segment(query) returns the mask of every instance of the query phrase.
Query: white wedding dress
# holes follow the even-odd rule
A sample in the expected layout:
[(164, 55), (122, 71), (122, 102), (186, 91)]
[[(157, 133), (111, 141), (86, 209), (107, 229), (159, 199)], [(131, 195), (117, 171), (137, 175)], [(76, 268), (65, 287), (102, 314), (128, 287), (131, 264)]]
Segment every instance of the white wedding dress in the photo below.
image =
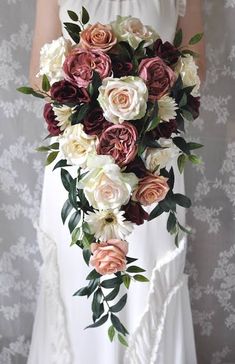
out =
[[(92, 324), (90, 304), (85, 297), (73, 297), (73, 293), (86, 284), (85, 277), (89, 271), (83, 260), (80, 249), (76, 246), (70, 247), (70, 237), (67, 226), (63, 226), (60, 216), (61, 208), (67, 196), (60, 179), (59, 170), (52, 172), (52, 167), (48, 166), (45, 171), (40, 220), (37, 227), (40, 248), (43, 259), (41, 270), (41, 281), (28, 364), (196, 364), (195, 348), (191, 313), (187, 282), (187, 277), (184, 273), (186, 246), (186, 237), (182, 236), (178, 249), (175, 247), (173, 239), (166, 230), (166, 222), (168, 214), (163, 214), (157, 219), (136, 228), (128, 239), (130, 248), (128, 256), (139, 257), (138, 265), (145, 268), (150, 279), (150, 283), (133, 283), (130, 288), (127, 305), (119, 316), (130, 332), (129, 346), (126, 350), (118, 341), (110, 343), (107, 334), (108, 324), (95, 329), (84, 330), (85, 325)], [(118, 14), (139, 17), (143, 23), (153, 26), (164, 40), (173, 40), (178, 16), (185, 14), (185, 0), (59, 0), (61, 22), (68, 21), (67, 10), (81, 11), (82, 4), (89, 10), (92, 23), (96, 22), (107, 23), (115, 19)], [(174, 192), (184, 193), (184, 179), (178, 172), (175, 164), (176, 182)], [(182, 209), (178, 210), (180, 223), (185, 224), (185, 211)]]

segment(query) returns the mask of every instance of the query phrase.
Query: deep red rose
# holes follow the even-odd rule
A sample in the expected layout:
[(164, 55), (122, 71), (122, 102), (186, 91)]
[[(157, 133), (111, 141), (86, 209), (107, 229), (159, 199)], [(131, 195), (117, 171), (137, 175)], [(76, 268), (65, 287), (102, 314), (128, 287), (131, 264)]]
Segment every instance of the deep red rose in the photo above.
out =
[(140, 225), (144, 223), (144, 220), (148, 220), (149, 214), (144, 210), (139, 202), (132, 201), (130, 200), (127, 205), (122, 206), (122, 210), (126, 211), (125, 212), (124, 216), (127, 220), (132, 222), (138, 225)]
[(125, 61), (120, 59), (120, 57), (115, 56), (111, 56), (113, 73), (114, 73), (114, 77), (116, 77), (118, 78), (131, 75), (132, 69), (133, 71), (133, 66), (131, 62), (129, 61)]
[(52, 98), (60, 103), (65, 104), (72, 104), (89, 103), (90, 101), (90, 97), (88, 91), (84, 88), (80, 88), (76, 86), (65, 80), (61, 80), (61, 81), (56, 82), (52, 85), (51, 90), (51, 96)]
[(180, 54), (179, 50), (170, 43), (167, 41), (163, 43), (161, 39), (159, 37), (154, 43), (153, 47), (154, 55), (159, 57), (163, 59), (166, 63), (173, 65), (174, 64), (177, 62), (180, 56)]
[(158, 100), (167, 93), (176, 81), (176, 75), (172, 69), (159, 57), (150, 58), (142, 59), (139, 66), (139, 76), (146, 81), (149, 93), (149, 100), (154, 101)]
[(163, 122), (159, 124), (157, 128), (151, 131), (151, 135), (152, 134), (154, 138), (158, 139), (162, 137), (165, 138), (170, 138), (173, 132), (174, 133), (178, 134), (179, 133), (177, 129), (178, 128), (177, 123), (175, 119), (174, 119), (167, 122)]
[(200, 97), (195, 97), (190, 94), (189, 96), (188, 94), (188, 103), (187, 105), (188, 109), (192, 114), (194, 119), (197, 119), (199, 115), (200, 103)]
[(124, 122), (121, 124), (114, 124), (105, 130), (101, 133), (99, 144), (97, 148), (97, 153), (104, 155), (111, 155), (119, 166), (122, 167), (126, 165), (134, 159), (137, 153), (138, 148), (136, 143), (138, 135), (136, 128), (132, 124), (128, 122)]
[(46, 105), (45, 103), (43, 115), (45, 119), (47, 124), (47, 128), (50, 134), (54, 136), (58, 136), (61, 132), (60, 128), (57, 126), (58, 122), (55, 118), (56, 118), (56, 116), (50, 103), (47, 103)]
[(148, 172), (143, 161), (140, 157), (136, 157), (133, 161), (129, 163), (125, 170), (125, 172), (129, 173), (133, 173), (139, 178), (144, 178), (148, 173)]
[(97, 135), (99, 138), (101, 134), (101, 133), (110, 126), (114, 125), (113, 124), (107, 121), (104, 117), (102, 108), (98, 107), (94, 109), (86, 116), (86, 118), (84, 120), (84, 131), (89, 135)]

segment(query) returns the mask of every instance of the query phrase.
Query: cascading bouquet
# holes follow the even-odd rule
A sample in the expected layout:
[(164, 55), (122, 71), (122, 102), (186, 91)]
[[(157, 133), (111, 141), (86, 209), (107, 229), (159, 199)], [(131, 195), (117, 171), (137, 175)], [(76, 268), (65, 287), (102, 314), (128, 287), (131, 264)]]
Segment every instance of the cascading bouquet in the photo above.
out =
[[(94, 268), (87, 277), (88, 285), (78, 290), (75, 295), (89, 297), (93, 295), (92, 302), (93, 322), (89, 327), (98, 327), (110, 319), (111, 325), (108, 330), (109, 337), (112, 342), (116, 332), (120, 343), (127, 345), (125, 336), (129, 333), (116, 314), (126, 305), (127, 295), (117, 298), (122, 283), (128, 289), (132, 280), (144, 282), (149, 280), (142, 274), (145, 270), (133, 264), (137, 260), (127, 256), (128, 250), (127, 236), (131, 233), (135, 225), (141, 225), (146, 220), (151, 220), (164, 213), (168, 213), (167, 228), (170, 234), (175, 234), (175, 244), (178, 245), (180, 231), (189, 232), (177, 219), (177, 205), (189, 208), (191, 204), (190, 199), (184, 195), (173, 192), (174, 184), (174, 172), (172, 161), (177, 158), (179, 172), (183, 172), (186, 161), (200, 164), (200, 158), (190, 152), (203, 145), (186, 141), (183, 136), (185, 120), (192, 121), (198, 117), (200, 104), (199, 89), (200, 84), (193, 52), (181, 46), (182, 40), (182, 31), (178, 30), (173, 44), (162, 41), (156, 32), (149, 26), (144, 26), (138, 18), (117, 16), (117, 20), (108, 25), (98, 23), (88, 26), (89, 16), (87, 10), (83, 7), (79, 15), (72, 11), (67, 11), (72, 22), (63, 23), (73, 41), (61, 37), (41, 49), (41, 63), (39, 75), (42, 79), (42, 89), (36, 90), (30, 87), (20, 87), (18, 91), (45, 99), (44, 115), (50, 135), (46, 139), (54, 136), (52, 145), (39, 147), (38, 150), (48, 152), (47, 164), (54, 162), (54, 169), (61, 168), (61, 180), (68, 194), (61, 213), (63, 224), (67, 221), (71, 236), (71, 244), (77, 244), (82, 250), (85, 262)], [(190, 46), (201, 40), (202, 34), (197, 34), (189, 41)], [(155, 204), (151, 212), (147, 212), (145, 207)], [(77, 175), (68, 172), (72, 165)]]

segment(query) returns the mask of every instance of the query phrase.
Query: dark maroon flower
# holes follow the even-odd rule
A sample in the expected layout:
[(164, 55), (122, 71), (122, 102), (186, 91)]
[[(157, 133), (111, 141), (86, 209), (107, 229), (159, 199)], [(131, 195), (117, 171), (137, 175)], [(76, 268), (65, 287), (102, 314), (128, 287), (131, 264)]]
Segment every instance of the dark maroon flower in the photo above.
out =
[(133, 67), (132, 63), (129, 61), (122, 60), (118, 57), (117, 56), (113, 56), (112, 58), (111, 56), (112, 63), (112, 67), (114, 75), (114, 77), (116, 77), (118, 78), (131, 75), (131, 74)]
[(103, 131), (113, 124), (107, 121), (104, 117), (102, 108), (98, 107), (97, 107), (91, 111), (86, 117), (84, 120), (83, 125), (84, 123), (84, 131), (89, 135), (97, 135), (99, 138)]
[(129, 163), (125, 170), (125, 172), (130, 173), (132, 172), (133, 173), (139, 178), (144, 178), (148, 173), (148, 172), (143, 161), (140, 157), (136, 157), (133, 161)]
[(167, 41), (163, 43), (161, 39), (157, 39), (154, 43), (153, 47), (154, 55), (159, 57), (169, 64), (173, 65), (174, 64), (177, 62), (180, 56), (180, 54), (179, 50), (170, 43)]
[(175, 119), (174, 119), (167, 122), (163, 122), (159, 124), (157, 128), (152, 131), (151, 133), (155, 139), (158, 139), (162, 137), (165, 138), (170, 138), (173, 132), (174, 133), (178, 134), (177, 125), (177, 123)]
[(195, 97), (190, 94), (188, 96), (188, 102), (187, 107), (188, 111), (190, 111), (194, 119), (197, 119), (199, 115), (200, 103), (200, 97)]
[(61, 81), (56, 82), (52, 85), (51, 90), (51, 96), (52, 98), (60, 103), (65, 104), (72, 104), (89, 103), (90, 101), (90, 97), (88, 91), (84, 88), (80, 88), (76, 86), (65, 80), (61, 80)]
[(121, 208), (125, 211), (124, 217), (128, 220), (138, 225), (140, 225), (144, 223), (144, 220), (148, 220), (149, 214), (144, 210), (139, 202), (131, 201), (131, 199), (128, 203)]
[(58, 122), (56, 119), (56, 115), (55, 115), (52, 107), (50, 103), (46, 103), (44, 107), (44, 111), (43, 114), (47, 124), (47, 128), (50, 134), (54, 136), (58, 136), (61, 132), (60, 128), (57, 126)]

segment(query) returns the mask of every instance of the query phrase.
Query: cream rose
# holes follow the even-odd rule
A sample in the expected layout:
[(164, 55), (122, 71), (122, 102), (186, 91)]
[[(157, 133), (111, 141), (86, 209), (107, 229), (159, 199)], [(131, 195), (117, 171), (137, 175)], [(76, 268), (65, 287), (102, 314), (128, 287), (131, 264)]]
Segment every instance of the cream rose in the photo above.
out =
[(68, 126), (65, 130), (63, 134), (60, 138), (60, 149), (65, 158), (73, 165), (79, 166), (83, 168), (86, 168), (87, 157), (91, 154), (96, 154), (96, 137), (88, 135), (84, 132), (82, 124), (77, 124), (72, 126)]
[(175, 70), (176, 73), (181, 75), (183, 83), (185, 87), (192, 86), (196, 85), (195, 86), (192, 92), (192, 95), (196, 97), (200, 95), (199, 91), (200, 87), (200, 79), (198, 75), (198, 67), (195, 62), (193, 57), (188, 54), (184, 57), (180, 57), (177, 63)]
[(90, 205), (99, 210), (113, 209), (118, 208), (128, 203), (132, 192), (138, 182), (138, 178), (132, 173), (122, 173), (120, 167), (116, 165), (112, 157), (106, 156), (96, 156), (88, 159), (87, 167), (90, 171), (79, 183), (80, 187), (84, 189), (84, 193)]
[(132, 120), (141, 119), (145, 115), (147, 107), (148, 93), (147, 87), (142, 79), (138, 77), (130, 76), (119, 78), (113, 78), (109, 77), (104, 79), (102, 84), (99, 88), (99, 95), (98, 100), (104, 112), (104, 117), (109, 121), (115, 124), (121, 123), (127, 120)]
[(116, 21), (112, 22), (111, 25), (119, 41), (127, 41), (135, 50), (141, 42), (145, 40), (145, 47), (149, 46), (152, 43), (159, 38), (159, 36), (152, 27), (144, 25), (139, 19), (134, 17), (128, 16), (127, 17), (117, 16)]
[(179, 155), (179, 150), (174, 144), (171, 139), (159, 138), (158, 143), (165, 149), (155, 148), (147, 148), (145, 152), (144, 159), (146, 167), (150, 172), (157, 174), (160, 172), (160, 169), (165, 168), (169, 162), (170, 162), (176, 157)]
[(54, 40), (50, 43), (45, 44), (40, 51), (40, 70), (36, 77), (40, 77), (45, 74), (48, 78), (51, 84), (52, 84), (63, 79), (63, 64), (67, 55), (68, 55), (71, 49), (72, 45), (70, 41), (61, 37), (56, 40)]

